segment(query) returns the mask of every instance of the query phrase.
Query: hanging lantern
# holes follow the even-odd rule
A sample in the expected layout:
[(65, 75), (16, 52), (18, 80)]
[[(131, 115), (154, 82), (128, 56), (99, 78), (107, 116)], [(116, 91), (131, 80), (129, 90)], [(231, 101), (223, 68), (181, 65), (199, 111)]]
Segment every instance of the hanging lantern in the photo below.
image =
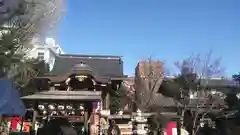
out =
[(69, 110), (73, 109), (72, 105), (68, 105), (67, 104), (66, 109)]
[(55, 106), (51, 104), (49, 106), (48, 104), (48, 109), (52, 111), (53, 110), (55, 109)]
[(57, 109), (58, 107), (58, 110), (64, 110), (65, 106), (64, 108), (64, 105), (58, 105)]
[(44, 115), (48, 114), (47, 113), (47, 111), (45, 110), (41, 113)]
[(80, 104), (78, 109), (80, 110), (84, 110), (84, 105), (82, 104)]
[(44, 105), (38, 105), (38, 109), (40, 110), (44, 110), (45, 109)]
[(61, 111), (61, 114), (64, 115), (67, 113), (65, 111)]
[(75, 115), (75, 111), (72, 111), (71, 114), (74, 115)]

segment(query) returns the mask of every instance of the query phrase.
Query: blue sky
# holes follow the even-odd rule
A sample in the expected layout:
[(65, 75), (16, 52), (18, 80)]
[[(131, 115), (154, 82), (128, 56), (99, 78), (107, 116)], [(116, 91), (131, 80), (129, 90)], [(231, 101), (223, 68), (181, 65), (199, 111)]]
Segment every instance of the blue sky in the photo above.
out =
[(60, 30), (57, 40), (65, 52), (77, 54), (95, 54), (118, 55), (123, 56), (124, 62), (125, 73), (130, 75), (134, 73), (134, 68), (139, 60), (148, 58), (150, 56), (156, 59), (160, 59), (166, 63), (166, 67), (173, 73), (175, 73), (174, 62), (185, 58), (189, 56), (193, 53), (206, 53), (213, 49), (213, 57), (222, 57), (222, 64), (226, 69), (226, 75), (229, 76), (234, 73), (240, 71), (240, 59), (239, 55), (240, 49), (240, 0), (67, 0), (67, 10), (65, 16), (61, 21)]

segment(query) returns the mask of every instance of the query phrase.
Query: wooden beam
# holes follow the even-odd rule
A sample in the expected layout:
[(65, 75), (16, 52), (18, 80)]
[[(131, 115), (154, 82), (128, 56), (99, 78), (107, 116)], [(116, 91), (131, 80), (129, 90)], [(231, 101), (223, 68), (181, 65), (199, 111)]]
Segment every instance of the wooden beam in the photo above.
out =
[(88, 110), (85, 110), (84, 115), (84, 125), (86, 132), (84, 133), (88, 134)]
[(109, 92), (106, 93), (105, 102), (105, 108), (106, 110), (110, 109), (110, 96)]

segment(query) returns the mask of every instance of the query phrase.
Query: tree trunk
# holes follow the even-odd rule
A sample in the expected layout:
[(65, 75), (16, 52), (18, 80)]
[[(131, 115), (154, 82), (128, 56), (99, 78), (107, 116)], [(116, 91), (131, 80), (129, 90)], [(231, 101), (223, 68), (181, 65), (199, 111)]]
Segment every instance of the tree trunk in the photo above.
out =
[(197, 128), (196, 123), (198, 116), (198, 112), (195, 112), (193, 122), (192, 135), (196, 135), (197, 131), (197, 130), (196, 126)]
[(185, 111), (183, 108), (181, 111), (180, 126), (182, 129), (184, 125), (184, 121)]

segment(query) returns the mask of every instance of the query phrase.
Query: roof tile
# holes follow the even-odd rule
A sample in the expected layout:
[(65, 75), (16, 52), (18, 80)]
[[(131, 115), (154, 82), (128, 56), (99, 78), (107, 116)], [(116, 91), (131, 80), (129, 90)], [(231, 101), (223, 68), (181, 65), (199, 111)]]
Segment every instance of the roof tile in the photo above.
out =
[(63, 54), (65, 55), (60, 55), (56, 57), (55, 63), (52, 71), (50, 72), (54, 75), (62, 75), (68, 72), (76, 65), (82, 63), (86, 64), (92, 69), (96, 76), (100, 76), (117, 77), (122, 77), (124, 76), (123, 71), (123, 62), (119, 56), (104, 56), (78, 55), (70, 55)]

